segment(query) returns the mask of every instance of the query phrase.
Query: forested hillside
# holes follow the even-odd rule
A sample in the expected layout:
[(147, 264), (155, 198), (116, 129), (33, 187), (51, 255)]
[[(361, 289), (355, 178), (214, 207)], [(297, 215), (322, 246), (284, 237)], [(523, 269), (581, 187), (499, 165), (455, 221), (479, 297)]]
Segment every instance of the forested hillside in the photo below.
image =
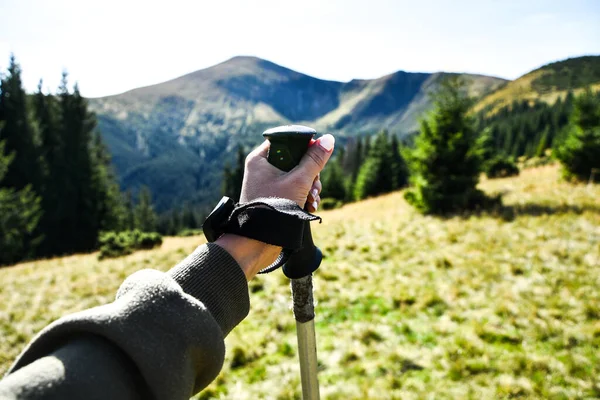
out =
[(584, 56), (551, 63), (530, 72), (512, 82), (508, 82), (492, 93), (487, 95), (475, 105), (475, 111), (483, 111), (487, 114), (496, 112), (505, 107), (509, 106), (514, 102), (522, 103), (524, 101), (532, 102), (539, 101), (552, 105), (559, 99), (564, 100), (570, 90), (578, 95), (585, 87), (590, 86), (596, 90), (600, 90), (600, 56)]

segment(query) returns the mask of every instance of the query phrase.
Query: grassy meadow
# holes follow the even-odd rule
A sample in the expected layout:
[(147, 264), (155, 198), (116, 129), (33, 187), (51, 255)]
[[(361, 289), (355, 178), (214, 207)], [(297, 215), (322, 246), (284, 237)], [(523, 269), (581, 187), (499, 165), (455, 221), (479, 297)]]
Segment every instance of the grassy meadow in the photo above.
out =
[[(322, 213), (324, 222), (313, 227), (315, 240), (326, 256), (315, 276), (316, 324), (319, 357), (321, 394), (323, 399), (481, 399), (516, 398), (587, 399), (600, 398), (600, 186), (573, 185), (560, 181), (556, 165), (524, 170), (519, 177), (481, 182), (481, 187), (488, 193), (504, 193), (504, 207), (496, 213), (443, 219), (421, 216), (404, 202), (401, 191)], [(36, 332), (61, 315), (111, 301), (124, 277), (142, 268), (168, 269), (203, 241), (202, 237), (167, 238), (160, 249), (139, 252), (123, 258), (98, 261), (96, 253), (21, 264), (0, 269), (0, 373), (4, 373), (16, 355)], [(250, 314), (227, 338), (228, 355), (221, 375), (198, 398), (247, 399), (293, 399), (301, 396), (295, 332), (288, 282), (281, 272), (259, 277), (250, 283), (252, 306)]]

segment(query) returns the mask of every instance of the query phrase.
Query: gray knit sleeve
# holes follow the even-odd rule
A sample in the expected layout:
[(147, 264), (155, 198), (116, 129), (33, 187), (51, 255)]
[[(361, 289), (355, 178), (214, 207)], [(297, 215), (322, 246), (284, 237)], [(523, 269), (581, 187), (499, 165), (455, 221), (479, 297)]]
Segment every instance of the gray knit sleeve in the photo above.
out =
[(202, 245), (191, 255), (167, 273), (150, 270), (139, 271), (128, 278), (121, 286), (115, 302), (63, 317), (40, 332), (21, 354), (0, 385), (0, 398), (37, 399), (53, 399), (64, 398), (64, 393), (71, 393), (70, 398), (106, 398), (107, 382), (113, 382), (115, 387), (123, 388), (114, 399), (152, 398), (170, 400), (187, 399), (211, 382), (218, 374), (222, 366), (225, 351), (224, 338), (249, 312), (249, 302), (247, 284), (243, 271), (229, 254), (216, 244)]

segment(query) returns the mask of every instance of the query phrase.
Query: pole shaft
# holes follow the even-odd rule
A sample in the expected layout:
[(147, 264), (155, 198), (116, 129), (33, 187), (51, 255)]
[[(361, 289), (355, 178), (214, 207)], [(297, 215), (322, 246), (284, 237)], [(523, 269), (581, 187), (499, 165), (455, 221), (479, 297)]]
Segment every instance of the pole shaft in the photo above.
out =
[(291, 285), (293, 300), (294, 313), (296, 320), (296, 325), (300, 366), (303, 400), (319, 400), (320, 398), (317, 371), (318, 366), (317, 361), (316, 339), (314, 323), (314, 309), (312, 279), (312, 274), (305, 277), (291, 280)]

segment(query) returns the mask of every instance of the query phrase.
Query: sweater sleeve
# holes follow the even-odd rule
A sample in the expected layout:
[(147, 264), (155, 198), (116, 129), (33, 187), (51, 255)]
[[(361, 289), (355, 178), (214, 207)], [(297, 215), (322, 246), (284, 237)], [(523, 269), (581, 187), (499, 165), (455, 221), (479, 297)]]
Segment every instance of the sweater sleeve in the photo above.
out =
[(207, 385), (218, 375), (223, 363), (225, 351), (224, 338), (249, 312), (249, 301), (247, 285), (244, 273), (234, 259), (217, 244), (207, 244), (199, 247), (196, 251), (167, 273), (150, 270), (139, 271), (127, 278), (121, 286), (113, 303), (79, 312), (62, 318), (42, 330), (25, 349), (0, 383), (0, 399), (113, 399), (117, 400), (142, 399), (173, 400), (188, 399)]

